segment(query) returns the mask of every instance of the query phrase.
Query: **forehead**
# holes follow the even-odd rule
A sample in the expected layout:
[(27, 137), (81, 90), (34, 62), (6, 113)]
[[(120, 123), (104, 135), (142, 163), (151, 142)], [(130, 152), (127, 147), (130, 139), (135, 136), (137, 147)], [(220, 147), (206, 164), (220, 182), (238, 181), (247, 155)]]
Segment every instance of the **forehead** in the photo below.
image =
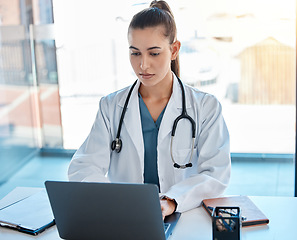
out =
[(159, 26), (155, 27), (149, 27), (142, 29), (130, 29), (128, 33), (128, 39), (129, 45), (140, 49), (143, 48), (149, 48), (153, 46), (155, 46), (164, 47), (169, 45), (169, 40), (164, 34), (165, 30), (163, 26)]

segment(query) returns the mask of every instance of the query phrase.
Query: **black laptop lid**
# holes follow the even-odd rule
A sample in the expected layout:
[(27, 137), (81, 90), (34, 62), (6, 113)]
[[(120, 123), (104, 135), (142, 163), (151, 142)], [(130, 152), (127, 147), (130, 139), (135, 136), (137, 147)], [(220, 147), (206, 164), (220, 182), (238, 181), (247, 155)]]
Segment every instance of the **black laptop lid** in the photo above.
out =
[(162, 217), (158, 190), (157, 186), (150, 184), (125, 184), (103, 183), (68, 182), (48, 181), (45, 184), (53, 212), (60, 237), (64, 239), (74, 240), (75, 239), (126, 239), (133, 240), (146, 239), (150, 240), (154, 239), (163, 240), (165, 237)]

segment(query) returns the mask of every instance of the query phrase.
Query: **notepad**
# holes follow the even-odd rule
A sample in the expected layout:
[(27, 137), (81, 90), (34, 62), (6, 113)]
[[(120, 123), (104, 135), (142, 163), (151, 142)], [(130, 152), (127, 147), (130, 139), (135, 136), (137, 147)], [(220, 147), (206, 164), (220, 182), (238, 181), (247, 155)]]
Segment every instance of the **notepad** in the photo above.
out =
[(38, 234), (54, 224), (54, 219), (48, 198), (47, 194), (45, 190), (41, 190), (41, 191), (32, 195), (21, 200), (8, 205), (0, 210), (0, 226), (4, 227), (8, 227), (16, 230), (34, 235)]
[(264, 214), (252, 201), (248, 196), (232, 196), (228, 197), (216, 198), (209, 199), (205, 199), (202, 201), (202, 205), (207, 212), (211, 215), (212, 213), (211, 209), (215, 208), (216, 207), (240, 207), (242, 218), (243, 216), (242, 225), (243, 227), (250, 226), (265, 224), (269, 224), (269, 220)]

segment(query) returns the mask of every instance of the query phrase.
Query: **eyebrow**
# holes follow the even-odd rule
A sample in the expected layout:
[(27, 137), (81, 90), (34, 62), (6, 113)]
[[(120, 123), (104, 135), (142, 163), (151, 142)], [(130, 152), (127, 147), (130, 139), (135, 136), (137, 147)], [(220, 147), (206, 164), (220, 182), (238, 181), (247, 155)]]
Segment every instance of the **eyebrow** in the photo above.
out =
[[(153, 46), (155, 47), (151, 47), (146, 50), (160, 49), (161, 49), (161, 47)], [(134, 49), (139, 51), (139, 49), (133, 46), (130, 46), (129, 49)]]

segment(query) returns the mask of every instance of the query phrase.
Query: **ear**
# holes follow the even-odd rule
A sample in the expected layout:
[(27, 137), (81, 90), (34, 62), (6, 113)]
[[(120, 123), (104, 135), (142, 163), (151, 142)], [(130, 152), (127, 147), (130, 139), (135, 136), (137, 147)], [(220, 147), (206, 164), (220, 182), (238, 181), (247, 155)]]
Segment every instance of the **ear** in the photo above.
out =
[(171, 44), (172, 55), (171, 56), (171, 60), (175, 60), (177, 58), (181, 45), (180, 41), (176, 40), (175, 42)]

